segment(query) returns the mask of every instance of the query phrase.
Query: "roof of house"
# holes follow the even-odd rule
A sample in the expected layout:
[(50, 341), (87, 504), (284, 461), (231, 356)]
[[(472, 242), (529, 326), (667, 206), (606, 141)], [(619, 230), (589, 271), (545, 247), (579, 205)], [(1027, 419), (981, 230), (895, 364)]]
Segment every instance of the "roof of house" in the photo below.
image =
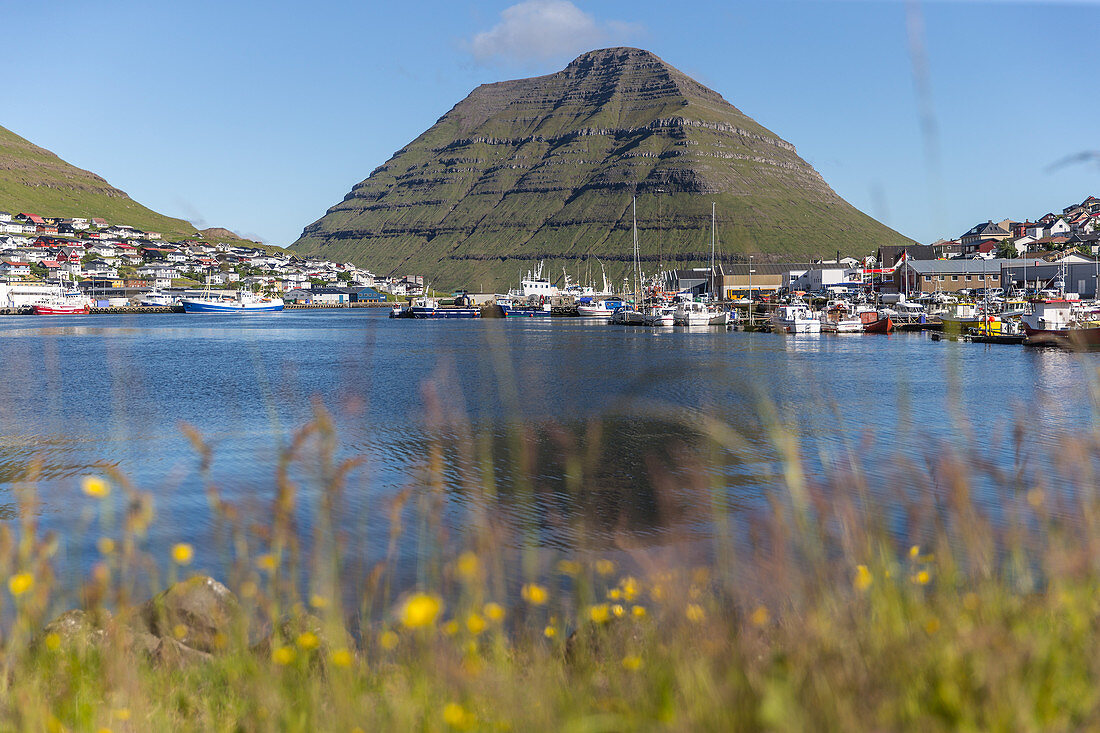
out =
[(956, 258), (948, 260), (908, 260), (903, 266), (908, 268), (919, 274), (953, 275), (960, 274), (999, 275), (1002, 265), (1019, 261), (1017, 260), (993, 259), (966, 259)]
[(987, 221), (976, 225), (966, 232), (963, 236), (972, 236), (1007, 235), (1011, 233), (1005, 230), (998, 224), (996, 224), (991, 221)]

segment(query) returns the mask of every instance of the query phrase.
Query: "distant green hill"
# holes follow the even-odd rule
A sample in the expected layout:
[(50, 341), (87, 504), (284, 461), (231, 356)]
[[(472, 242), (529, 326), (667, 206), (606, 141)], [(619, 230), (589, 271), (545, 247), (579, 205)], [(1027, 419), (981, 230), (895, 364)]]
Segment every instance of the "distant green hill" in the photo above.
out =
[(616, 48), (586, 53), (554, 75), (481, 85), (304, 231), (292, 248), (336, 260), (350, 260), (388, 274), (424, 273), (441, 284), (500, 290), (541, 259), (547, 259), (552, 277), (566, 264), (573, 273), (578, 259), (599, 256), (613, 276), (627, 270), (632, 247), (631, 200), (637, 194), (641, 246), (647, 272), (654, 272), (659, 257), (666, 267), (703, 264), (709, 256), (711, 202), (717, 203), (720, 247), (726, 258), (788, 260), (866, 254), (880, 246), (911, 241), (859, 211), (839, 197), (795, 149), (710, 90), (645, 50)]
[(113, 224), (127, 224), (144, 230), (160, 232), (167, 239), (177, 239), (189, 236), (196, 231), (194, 225), (184, 220), (161, 215), (132, 200), (126, 193), (108, 184), (103, 178), (65, 162), (53, 153), (36, 145), (0, 126), (0, 209), (14, 214), (24, 212), (49, 216), (103, 218)]

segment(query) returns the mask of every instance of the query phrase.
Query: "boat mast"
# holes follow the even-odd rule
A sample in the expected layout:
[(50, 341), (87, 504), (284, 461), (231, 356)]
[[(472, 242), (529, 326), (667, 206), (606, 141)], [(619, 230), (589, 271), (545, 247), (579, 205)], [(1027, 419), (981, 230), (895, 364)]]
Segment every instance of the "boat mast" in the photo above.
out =
[(712, 217), (711, 240), (711, 262), (710, 260), (711, 278), (710, 288), (711, 290), (710, 297), (713, 297), (714, 284), (716, 279), (715, 262), (715, 202), (712, 202)]
[(636, 195), (633, 198), (633, 243), (634, 265), (634, 290), (635, 308), (638, 309), (638, 292), (640, 288), (640, 274), (639, 245), (636, 218)]

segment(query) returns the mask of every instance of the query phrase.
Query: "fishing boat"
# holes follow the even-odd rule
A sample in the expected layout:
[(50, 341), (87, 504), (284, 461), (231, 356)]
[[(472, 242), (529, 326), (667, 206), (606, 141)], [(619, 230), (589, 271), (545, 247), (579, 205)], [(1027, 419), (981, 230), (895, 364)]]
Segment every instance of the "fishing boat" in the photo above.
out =
[(590, 318), (599, 318), (606, 319), (610, 318), (615, 311), (623, 305), (623, 300), (616, 298), (607, 298), (603, 299), (593, 298), (577, 303), (577, 313), (579, 317)]
[(851, 305), (844, 301), (831, 301), (821, 313), (820, 318), (822, 331), (832, 333), (857, 333), (863, 331), (864, 325), (860, 317), (854, 314)]
[(888, 334), (893, 330), (894, 326), (891, 316), (886, 314), (875, 311), (868, 310), (860, 312), (860, 317), (863, 324), (863, 332), (875, 334)]
[(971, 303), (959, 302), (950, 305), (940, 316), (944, 332), (950, 334), (964, 334), (972, 327), (977, 326), (983, 316), (978, 305)]
[(1021, 317), (1020, 322), (1026, 337), (1025, 343), (1029, 345), (1053, 345), (1074, 348), (1100, 348), (1100, 322), (1087, 319), (1079, 309), (1079, 301), (1062, 297), (1040, 299), (1032, 301), (1030, 310)]
[(808, 305), (798, 299), (789, 304), (777, 306), (771, 317), (771, 323), (773, 331), (794, 334), (800, 334), (807, 333), (812, 334), (821, 332), (821, 321), (813, 314)]
[(91, 302), (89, 298), (78, 291), (60, 291), (56, 294), (40, 300), (30, 305), (32, 312), (37, 315), (63, 315), (86, 314), (90, 312)]
[(658, 327), (673, 326), (675, 322), (675, 308), (670, 305), (653, 305), (645, 312), (643, 320), (644, 325)]
[(674, 313), (674, 324), (678, 326), (702, 326), (709, 325), (710, 319), (710, 313), (705, 303), (684, 300), (677, 304)]
[(480, 308), (467, 303), (454, 307), (441, 307), (437, 298), (422, 297), (414, 299), (409, 309), (412, 318), (419, 319), (480, 318), (481, 314)]
[(510, 297), (497, 299), (496, 303), (506, 318), (521, 317), (548, 317), (552, 315), (551, 304), (550, 300), (544, 296), (535, 296), (528, 300), (517, 301)]
[(137, 305), (145, 307), (162, 307), (176, 305), (179, 303), (180, 298), (176, 295), (158, 289), (154, 289), (139, 296), (137, 300)]
[(284, 302), (281, 298), (263, 296), (245, 291), (237, 291), (236, 297), (226, 296), (214, 296), (208, 291), (198, 297), (182, 298), (181, 303), (185, 313), (200, 314), (233, 314), (278, 312), (284, 310)]

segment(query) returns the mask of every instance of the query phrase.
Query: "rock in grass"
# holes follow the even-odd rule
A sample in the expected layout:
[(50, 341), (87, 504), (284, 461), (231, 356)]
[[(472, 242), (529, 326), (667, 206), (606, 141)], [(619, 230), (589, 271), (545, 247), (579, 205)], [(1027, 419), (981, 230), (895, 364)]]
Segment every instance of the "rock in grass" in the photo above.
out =
[(178, 583), (156, 596), (141, 607), (139, 615), (142, 626), (156, 637), (172, 639), (201, 652), (213, 653), (224, 649), (241, 620), (241, 611), (238, 601), (231, 591), (222, 584), (210, 577), (197, 576), (188, 580)]
[[(36, 647), (51, 638), (58, 648), (84, 651), (100, 647), (106, 639), (106, 632), (91, 614), (81, 609), (73, 609), (62, 614), (47, 624), (33, 642)], [(105, 620), (109, 620), (108, 612), (102, 611)]]

